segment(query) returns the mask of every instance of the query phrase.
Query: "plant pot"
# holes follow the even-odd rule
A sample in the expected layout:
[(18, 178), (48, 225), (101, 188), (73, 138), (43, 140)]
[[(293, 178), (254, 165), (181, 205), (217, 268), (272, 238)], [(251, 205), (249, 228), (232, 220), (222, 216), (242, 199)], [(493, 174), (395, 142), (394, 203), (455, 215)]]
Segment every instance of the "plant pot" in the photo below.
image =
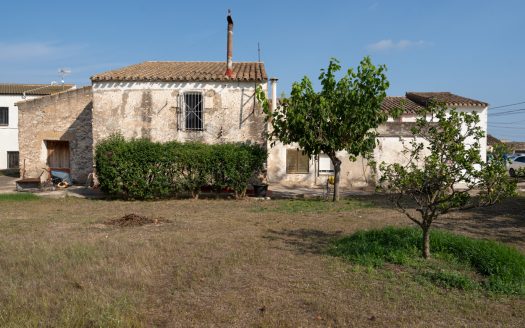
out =
[(257, 197), (266, 197), (268, 188), (268, 185), (266, 184), (260, 184), (258, 185), (253, 185), (254, 189), (254, 196)]

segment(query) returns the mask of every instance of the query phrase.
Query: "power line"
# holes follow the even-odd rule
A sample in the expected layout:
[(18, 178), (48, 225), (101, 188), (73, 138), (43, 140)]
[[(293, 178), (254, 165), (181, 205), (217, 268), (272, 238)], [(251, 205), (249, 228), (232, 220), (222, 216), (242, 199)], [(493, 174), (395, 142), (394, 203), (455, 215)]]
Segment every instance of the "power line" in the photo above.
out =
[(507, 129), (514, 130), (519, 130), (523, 131), (525, 129), (522, 127), (503, 127), (493, 126), (489, 125), (489, 127), (492, 127), (496, 129), (499, 128), (507, 130)]
[(507, 125), (514, 125), (520, 123), (525, 122), (525, 120), (517, 120), (519, 121), (507, 122), (491, 122), (487, 123), (490, 125), (490, 124)]
[(508, 107), (520, 104), (525, 104), (525, 100), (524, 102), (520, 102), (512, 104), (498, 106), (494, 107), (493, 107), (488, 108), (492, 110), (494, 109)]
[(520, 108), (518, 109), (512, 109), (507, 111), (491, 114), (489, 111), (489, 115), (491, 115), (492, 117), (499, 116), (503, 116), (505, 115), (518, 113), (524, 111), (525, 111), (525, 108)]

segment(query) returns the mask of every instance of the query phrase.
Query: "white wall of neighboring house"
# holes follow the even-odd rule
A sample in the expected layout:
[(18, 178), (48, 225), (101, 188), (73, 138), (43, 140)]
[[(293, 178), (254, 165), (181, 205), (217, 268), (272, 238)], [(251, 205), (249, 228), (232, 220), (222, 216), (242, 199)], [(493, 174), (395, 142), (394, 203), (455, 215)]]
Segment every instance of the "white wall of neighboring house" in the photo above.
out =
[[(8, 152), (18, 152), (19, 148), (18, 143), (18, 109), (15, 105), (16, 102), (24, 100), (21, 95), (0, 95), (0, 107), (8, 107), (9, 122), (8, 126), (0, 125), (0, 169), (6, 169), (8, 164)], [(36, 98), (36, 96), (27, 96), (26, 99), (31, 99)]]
[[(281, 185), (285, 187), (291, 187), (300, 186), (305, 187), (324, 186), (329, 175), (319, 171), (319, 160), (310, 157), (308, 173), (286, 173), (287, 149), (297, 149), (297, 145), (284, 145), (278, 142), (272, 147), (268, 149), (269, 154), (268, 163), (268, 181), (271, 183)], [(347, 153), (343, 151), (337, 153), (338, 158), (342, 160), (340, 185), (344, 188), (360, 188), (370, 186), (375, 183), (377, 178), (365, 159), (358, 157), (356, 161), (350, 161)], [(386, 133), (378, 138), (378, 145), (374, 151), (374, 159), (379, 167), (382, 162), (389, 163), (406, 163), (408, 160), (407, 155), (403, 153), (404, 147), (409, 147), (412, 137), (408, 136), (406, 131), (403, 131), (404, 137), (398, 135)], [(469, 108), (468, 107), (457, 108), (458, 111), (471, 112), (476, 111), (480, 118), (479, 126), (483, 129), (486, 135), (487, 129), (487, 108), (473, 107)], [(480, 155), (483, 161), (486, 159), (487, 147), (487, 139), (486, 136), (480, 140)], [(401, 119), (401, 123), (412, 123), (416, 121), (416, 115), (404, 115)], [(389, 118), (391, 124), (395, 121)], [(424, 139), (418, 138), (418, 142)]]

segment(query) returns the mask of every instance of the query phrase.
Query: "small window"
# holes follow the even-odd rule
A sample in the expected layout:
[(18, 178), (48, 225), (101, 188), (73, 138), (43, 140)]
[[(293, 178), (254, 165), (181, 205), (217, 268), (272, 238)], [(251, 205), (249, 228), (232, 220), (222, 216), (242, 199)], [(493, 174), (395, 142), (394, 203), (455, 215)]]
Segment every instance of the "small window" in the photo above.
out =
[(309, 159), (308, 155), (301, 150), (297, 149), (287, 149), (286, 158), (286, 173), (291, 174), (302, 174), (309, 173)]
[(19, 168), (19, 152), (17, 151), (8, 151), (7, 154), (7, 168), (10, 169), (15, 169)]
[(318, 160), (319, 175), (328, 174), (333, 174), (334, 172), (334, 168), (331, 160), (328, 155), (324, 154), (320, 154)]
[(4, 125), (9, 125), (9, 108), (7, 107), (0, 107), (0, 126)]
[(184, 106), (185, 128), (187, 130), (200, 131), (204, 130), (203, 103), (203, 97), (201, 93), (197, 92), (184, 93)]

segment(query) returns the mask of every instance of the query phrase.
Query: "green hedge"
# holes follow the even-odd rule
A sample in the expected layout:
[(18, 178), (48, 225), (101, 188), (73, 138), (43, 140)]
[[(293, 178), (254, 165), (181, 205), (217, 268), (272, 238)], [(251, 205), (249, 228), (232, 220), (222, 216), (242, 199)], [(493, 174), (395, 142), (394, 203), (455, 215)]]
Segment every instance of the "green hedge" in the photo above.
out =
[(121, 135), (114, 135), (99, 143), (96, 148), (96, 167), (101, 189), (109, 194), (116, 195), (129, 199), (148, 199), (172, 196), (181, 192), (190, 192), (197, 199), (202, 187), (208, 187), (216, 191), (228, 189), (234, 191), (237, 198), (244, 196), (250, 177), (258, 171), (262, 169), (267, 157), (266, 149), (258, 145), (240, 144), (221, 144), (211, 145), (199, 143), (181, 143), (177, 142), (157, 143), (142, 139), (126, 140)]

